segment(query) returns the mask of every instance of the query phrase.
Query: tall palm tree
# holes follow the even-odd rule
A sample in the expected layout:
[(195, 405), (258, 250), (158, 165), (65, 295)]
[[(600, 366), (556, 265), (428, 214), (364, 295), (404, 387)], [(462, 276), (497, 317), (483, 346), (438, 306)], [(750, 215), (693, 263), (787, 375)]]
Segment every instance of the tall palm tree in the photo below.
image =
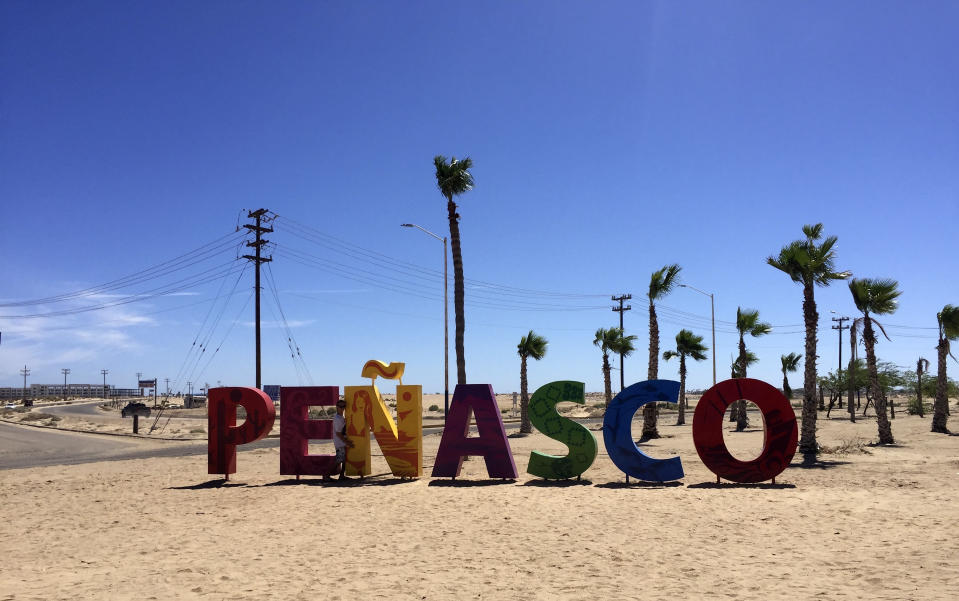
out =
[(916, 373), (917, 377), (917, 404), (919, 416), (924, 418), (924, 411), (922, 397), (922, 375), (927, 372), (930, 366), (930, 362), (921, 356), (917, 361)]
[(621, 354), (625, 357), (630, 355), (635, 350), (633, 343), (636, 339), (635, 335), (624, 336), (622, 329), (615, 327), (607, 329), (601, 328), (596, 331), (593, 344), (601, 348), (603, 359), (603, 364), (602, 369), (604, 378), (606, 402), (608, 405), (612, 399), (612, 394), (610, 373), (611, 369), (609, 361), (609, 353)]
[(936, 315), (939, 326), (939, 341), (937, 346), (938, 356), (938, 366), (936, 396), (934, 407), (934, 413), (932, 425), (932, 432), (943, 433), (949, 433), (947, 426), (948, 408), (947, 385), (947, 363), (946, 358), (947, 354), (951, 356), (950, 341), (959, 338), (959, 307), (947, 305)]
[[(682, 268), (677, 264), (667, 265), (651, 274), (648, 292), (649, 314), (649, 351), (648, 380), (658, 379), (659, 340), (658, 322), (655, 308), (655, 302), (670, 293), (679, 282), (679, 274)], [(648, 403), (643, 410), (643, 428), (641, 438), (645, 440), (659, 438), (657, 423), (657, 408), (655, 403)]]
[(464, 279), (460, 237), (458, 222), (460, 217), (453, 197), (465, 193), (473, 188), (473, 178), (469, 170), (473, 166), (469, 157), (459, 160), (453, 157), (449, 160), (440, 154), (434, 158), (435, 173), (439, 190), (447, 200), (448, 217), (450, 230), (450, 240), (453, 260), (454, 274), (455, 347), (458, 384), (466, 384), (464, 340), (465, 325), (464, 306)]
[(871, 315), (893, 314), (897, 307), (897, 298), (901, 295), (896, 280), (886, 279), (854, 278), (848, 283), (855, 305), (863, 314), (863, 341), (865, 346), (870, 385), (878, 424), (879, 444), (893, 444), (894, 440), (891, 430), (891, 424), (886, 413), (887, 408), (885, 394), (880, 384), (875, 352), (875, 345), (877, 341), (873, 327), (874, 322), (888, 339), (883, 327)]
[(792, 390), (789, 385), (787, 376), (787, 372), (793, 372), (797, 371), (799, 362), (802, 356), (797, 353), (790, 353), (787, 355), (781, 355), (782, 370), (783, 376), (783, 391), (788, 400), (792, 398)]
[(819, 318), (814, 297), (814, 285), (827, 286), (833, 281), (849, 278), (851, 273), (846, 271), (838, 272), (834, 266), (836, 237), (830, 236), (817, 243), (822, 237), (822, 224), (804, 225), (802, 229), (806, 239), (795, 241), (783, 247), (778, 256), (767, 257), (768, 264), (784, 272), (795, 282), (803, 285), (803, 309), (805, 328), (804, 394), (802, 416), (802, 429), (799, 450), (805, 454), (817, 453), (816, 430), (817, 409), (816, 388), (817, 379), (816, 368), (817, 327)]
[(856, 380), (857, 364), (862, 360), (857, 360), (857, 337), (858, 331), (862, 328), (863, 318), (853, 318), (850, 328), (850, 358), (847, 371), (848, 383), (848, 395), (849, 400), (848, 409), (851, 423), (855, 423), (855, 405), (854, 400), (857, 389)]
[[(732, 358), (730, 367), (731, 373), (730, 377), (735, 379), (736, 378), (745, 377), (745, 375), (740, 373), (740, 358)], [(746, 365), (747, 367), (758, 363), (758, 357), (751, 351), (746, 351)], [(735, 421), (735, 414), (731, 420), (729, 421)]]
[(529, 400), (527, 374), (527, 359), (541, 360), (547, 352), (548, 341), (543, 337), (535, 334), (531, 329), (528, 334), (522, 337), (517, 347), (518, 354), (521, 359), (520, 379), (521, 395), (521, 433), (532, 433), (532, 428), (528, 408)]
[(679, 357), (680, 391), (678, 414), (676, 425), (685, 425), (686, 391), (685, 385), (687, 372), (686, 365), (686, 357), (690, 357), (698, 362), (707, 358), (705, 352), (709, 349), (702, 344), (704, 337), (694, 335), (690, 330), (682, 329), (676, 336), (676, 350), (668, 350), (663, 353), (663, 359), (667, 361), (674, 357)]
[[(744, 340), (746, 333), (753, 337), (757, 337), (768, 334), (772, 328), (770, 324), (759, 321), (759, 311), (751, 309), (744, 310), (737, 306), (737, 313), (736, 326), (739, 333), (739, 350), (737, 372), (741, 378), (747, 377), (748, 357)], [(744, 431), (748, 425), (745, 400), (738, 400), (736, 408), (737, 431)]]

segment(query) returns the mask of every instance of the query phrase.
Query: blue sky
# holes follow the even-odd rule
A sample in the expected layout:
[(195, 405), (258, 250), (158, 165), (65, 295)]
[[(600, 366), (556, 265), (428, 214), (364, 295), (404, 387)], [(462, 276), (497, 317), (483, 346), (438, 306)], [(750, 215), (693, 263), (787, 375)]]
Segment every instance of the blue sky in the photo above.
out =
[[(907, 367), (935, 355), (935, 314), (945, 303), (959, 304), (954, 231), (959, 219), (959, 55), (954, 51), (959, 9), (950, 2), (733, 2), (491, 2), (473, 6), (441, 3), (223, 2), (3, 2), (0, 7), (0, 195), (4, 207), (0, 385), (21, 385), (18, 369), (28, 365), (32, 382), (62, 382), (61, 368), (71, 368), (70, 382), (99, 382), (104, 368), (111, 384), (133, 386), (137, 371), (185, 389), (185, 381), (253, 385), (252, 272), (236, 260), (247, 210), (264, 207), (276, 214), (269, 252), (282, 317), (268, 286), (264, 298), (264, 383), (361, 384), (360, 369), (369, 358), (407, 362), (405, 383), (422, 383), (426, 392), (442, 391), (442, 259), (440, 242), (398, 224), (411, 221), (444, 236), (446, 204), (434, 185), (433, 155), (471, 156), (476, 188), (459, 199), (467, 291), (467, 369), (470, 382), (492, 384), (497, 393), (519, 390), (517, 342), (531, 327), (551, 341), (547, 358), (530, 366), (530, 388), (558, 379), (585, 380), (588, 390), (602, 390), (600, 351), (591, 344), (596, 328), (616, 325), (610, 295), (633, 294), (626, 330), (638, 336), (638, 351), (626, 361), (626, 384), (646, 378), (648, 333), (645, 297), (651, 271), (671, 262), (683, 265), (682, 281), (716, 295), (718, 377), (727, 378), (736, 340), (732, 325), (737, 306), (757, 308), (775, 332), (747, 343), (761, 359), (749, 375), (780, 385), (780, 354), (803, 351), (801, 288), (764, 261), (800, 234), (803, 223), (824, 222), (826, 234), (839, 236), (837, 265), (860, 276), (897, 278), (903, 291), (899, 311), (883, 320), (892, 339), (879, 344), (879, 357)], [(683, 326), (709, 339), (709, 300), (680, 288), (659, 303), (663, 351)], [(838, 339), (828, 312), (856, 316), (848, 289), (842, 282), (816, 292), (820, 311), (820, 372), (836, 368)], [(135, 284), (44, 304), (23, 304), (109, 283), (187, 254), (179, 271), (145, 273)], [(709, 360), (690, 367), (691, 388), (711, 383)], [(676, 361), (660, 364), (660, 377), (678, 377)], [(291, 332), (304, 362), (292, 360), (286, 333)], [(192, 275), (197, 285), (162, 287)], [(206, 341), (207, 352), (197, 360), (194, 343)]]

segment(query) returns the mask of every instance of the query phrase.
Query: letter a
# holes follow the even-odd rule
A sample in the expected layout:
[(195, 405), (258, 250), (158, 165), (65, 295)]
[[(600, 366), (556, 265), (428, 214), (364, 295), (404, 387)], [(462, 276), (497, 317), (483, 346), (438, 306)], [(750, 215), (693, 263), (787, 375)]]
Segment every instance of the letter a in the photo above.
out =
[[(484, 456), (489, 478), (517, 479), (517, 472), (493, 390), (489, 384), (458, 384), (455, 389), (446, 424), (434, 464), (432, 477), (454, 477), (459, 476), (464, 456)], [(475, 414), (478, 437), (469, 437), (470, 413)]]

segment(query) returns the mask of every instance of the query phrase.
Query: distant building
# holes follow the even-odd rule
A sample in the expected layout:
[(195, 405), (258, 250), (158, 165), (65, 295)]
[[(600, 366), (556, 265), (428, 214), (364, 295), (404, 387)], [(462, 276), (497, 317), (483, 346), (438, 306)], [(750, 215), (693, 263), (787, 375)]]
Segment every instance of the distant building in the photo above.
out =
[(281, 385), (263, 385), (263, 392), (267, 394), (273, 401), (274, 403), (278, 403), (280, 401), (281, 391)]
[[(66, 386), (66, 396), (73, 398), (98, 398), (131, 397), (140, 396), (140, 390), (136, 388), (118, 388), (108, 385), (104, 388), (103, 384), (87, 384), (71, 383)], [(31, 399), (64, 398), (64, 384), (31, 384), (26, 391), (26, 396)], [(0, 387), (0, 399), (21, 399), (24, 395), (24, 387)]]

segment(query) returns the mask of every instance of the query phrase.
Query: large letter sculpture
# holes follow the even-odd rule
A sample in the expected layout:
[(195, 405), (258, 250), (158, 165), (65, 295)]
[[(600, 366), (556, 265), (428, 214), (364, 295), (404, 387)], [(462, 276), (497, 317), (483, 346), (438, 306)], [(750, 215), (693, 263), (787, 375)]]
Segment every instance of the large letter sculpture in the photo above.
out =
[[(484, 456), (488, 474), (490, 478), (516, 479), (518, 475), (492, 387), (487, 384), (458, 384), (455, 389), (446, 424), (434, 464), (432, 477), (454, 477), (459, 476), (464, 456)], [(468, 437), (471, 411), (475, 415), (478, 437)]]
[[(745, 378), (725, 380), (710, 388), (700, 399), (695, 410), (692, 427), (694, 443), (698, 454), (705, 465), (718, 476), (738, 483), (755, 483), (773, 479), (789, 465), (796, 451), (798, 432), (795, 414), (788, 400), (778, 389), (760, 380)], [(739, 461), (730, 454), (723, 439), (723, 416), (730, 404), (741, 399), (749, 400), (756, 404), (762, 413), (765, 427), (763, 449), (758, 457), (750, 461)]]
[(547, 479), (566, 479), (579, 476), (591, 466), (597, 454), (597, 440), (586, 427), (568, 418), (560, 416), (556, 409), (556, 405), (561, 402), (571, 402), (585, 405), (584, 383), (572, 381), (555, 381), (547, 384), (537, 389), (530, 399), (528, 409), (531, 422), (540, 431), (547, 436), (564, 444), (569, 448), (569, 453), (564, 457), (555, 456), (533, 451), (530, 457), (527, 472), (535, 476)]
[(664, 482), (682, 479), (684, 473), (680, 458), (654, 459), (643, 453), (633, 441), (631, 426), (633, 416), (639, 408), (651, 402), (675, 403), (678, 397), (680, 382), (668, 380), (648, 380), (631, 385), (620, 392), (612, 401), (607, 409), (604, 419), (604, 441), (610, 458), (617, 467), (629, 476), (646, 481)]
[[(422, 477), (422, 387), (418, 385), (403, 385), (401, 379), (406, 365), (402, 363), (385, 363), (373, 360), (366, 363), (361, 373), (363, 377), (373, 378), (373, 384), (366, 386), (344, 386), (344, 397), (347, 403), (347, 435), (354, 447), (347, 449), (346, 474), (365, 476), (371, 474), (371, 454), (369, 434), (371, 430), (394, 476), (405, 478)], [(391, 413), (383, 401), (375, 382), (377, 376), (399, 380), (396, 395), (397, 421), (393, 420)]]
[(284, 387), (281, 390), (280, 470), (281, 475), (329, 475), (335, 465), (335, 455), (309, 455), (309, 440), (332, 440), (332, 419), (313, 420), (308, 417), (309, 408), (313, 406), (334, 406), (339, 397), (339, 388), (335, 386)]
[[(243, 387), (222, 387), (209, 389), (208, 426), (208, 473), (229, 475), (236, 472), (236, 446), (256, 441), (266, 436), (272, 429), (275, 419), (275, 408), (271, 399), (263, 392), (255, 388)], [(236, 427), (237, 407), (243, 405), (247, 415), (246, 421), (240, 426)]]

